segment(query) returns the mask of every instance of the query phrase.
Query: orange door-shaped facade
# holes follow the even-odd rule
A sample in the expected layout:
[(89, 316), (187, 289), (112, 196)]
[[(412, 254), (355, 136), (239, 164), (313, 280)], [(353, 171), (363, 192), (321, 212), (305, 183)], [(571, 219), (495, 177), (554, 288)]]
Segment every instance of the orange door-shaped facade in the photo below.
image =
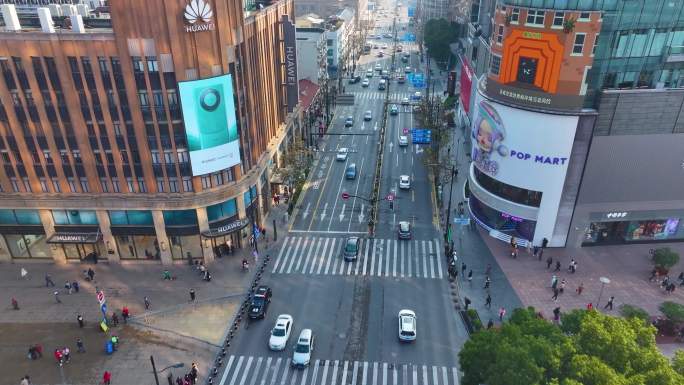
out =
[(505, 39), (499, 79), (500, 83), (505, 84), (515, 82), (531, 84), (547, 93), (556, 93), (563, 59), (564, 46), (559, 42), (556, 34), (533, 32), (513, 29)]

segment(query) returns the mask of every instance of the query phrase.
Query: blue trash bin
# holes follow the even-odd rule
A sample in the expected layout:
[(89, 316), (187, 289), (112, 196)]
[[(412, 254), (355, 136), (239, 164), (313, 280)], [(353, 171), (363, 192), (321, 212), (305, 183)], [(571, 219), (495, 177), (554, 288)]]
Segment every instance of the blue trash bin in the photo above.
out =
[(105, 351), (107, 355), (111, 355), (113, 353), (114, 349), (113, 344), (111, 341), (112, 340), (108, 340), (105, 345)]

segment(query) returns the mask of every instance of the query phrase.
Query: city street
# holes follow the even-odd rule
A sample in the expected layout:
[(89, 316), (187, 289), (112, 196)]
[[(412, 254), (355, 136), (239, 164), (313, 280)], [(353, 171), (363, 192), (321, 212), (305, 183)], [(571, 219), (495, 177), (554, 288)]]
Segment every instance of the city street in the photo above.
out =
[[(416, 43), (402, 39), (408, 28), (407, 8), (401, 6), (396, 24), (398, 43), (402, 45), (403, 53), (397, 52), (392, 70), (392, 40), (382, 35), (392, 32), (392, 15), (376, 20), (376, 27), (367, 41), (374, 47), (357, 61), (355, 73), (364, 80), (369, 69), (373, 74), (366, 88), (361, 82), (351, 84), (348, 77), (343, 78), (345, 93), (354, 95), (354, 105), (337, 105), (327, 135), (320, 139), (313, 170), (291, 220), (289, 230), (260, 283), (273, 289), (273, 299), (263, 320), (250, 321), (235, 337), (216, 382), (222, 385), (334, 383), (353, 384), (411, 384), (458, 385), (458, 350), (468, 336), (454, 307), (447, 281), (447, 273), (441, 236), (433, 217), (436, 208), (423, 158), (423, 145), (411, 143), (410, 129), (414, 127), (414, 93), (426, 91), (413, 87), (404, 68), (423, 73)], [(369, 236), (370, 203), (386, 100), (388, 104), (379, 192), (378, 210), (374, 236)], [(297, 338), (303, 329), (312, 329), (315, 341), (310, 364), (303, 370), (292, 369), (290, 364)], [(279, 314), (289, 314), (294, 320), (287, 347), (279, 352), (269, 350), (269, 334)], [(416, 341), (402, 344), (398, 337), (398, 312), (403, 309), (413, 310), (416, 315)], [(348, 237), (360, 237), (358, 256), (355, 261), (345, 261), (341, 253)], [(397, 234), (399, 221), (411, 222), (412, 239), (400, 240)], [(392, 75), (387, 90), (378, 90), (383, 69)], [(399, 180), (402, 175), (410, 176), (410, 189), (399, 189)], [(346, 179), (346, 173), (352, 164), (356, 165), (356, 178)], [(336, 159), (341, 148), (348, 149), (346, 159)], [(400, 62), (401, 54), (410, 52), (409, 63)], [(400, 135), (408, 136), (408, 145), (399, 146)], [(399, 74), (407, 76), (406, 82), (400, 85), (395, 78)], [(397, 105), (398, 114), (389, 114), (391, 105)], [(350, 116), (354, 120), (350, 128), (346, 121)], [(363, 120), (368, 110), (371, 120)], [(348, 199), (341, 198), (344, 193), (351, 195)]]

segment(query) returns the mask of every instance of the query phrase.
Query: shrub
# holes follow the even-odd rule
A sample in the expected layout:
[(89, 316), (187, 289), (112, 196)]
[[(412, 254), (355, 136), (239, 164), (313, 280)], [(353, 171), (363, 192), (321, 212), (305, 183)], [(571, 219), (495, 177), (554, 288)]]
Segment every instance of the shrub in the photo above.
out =
[(669, 301), (665, 301), (660, 305), (659, 309), (667, 318), (667, 319), (676, 323), (684, 322), (684, 305)]
[(654, 253), (654, 260), (655, 266), (664, 269), (669, 269), (678, 263), (680, 258), (679, 254), (667, 247), (656, 249)]
[(472, 309), (467, 309), (466, 313), (470, 321), (474, 331), (478, 331), (482, 329), (483, 326), (478, 314), (476, 310)]
[(623, 317), (628, 318), (637, 318), (642, 320), (648, 322), (650, 318), (649, 314), (643, 309), (639, 307), (627, 304), (620, 305), (620, 313)]

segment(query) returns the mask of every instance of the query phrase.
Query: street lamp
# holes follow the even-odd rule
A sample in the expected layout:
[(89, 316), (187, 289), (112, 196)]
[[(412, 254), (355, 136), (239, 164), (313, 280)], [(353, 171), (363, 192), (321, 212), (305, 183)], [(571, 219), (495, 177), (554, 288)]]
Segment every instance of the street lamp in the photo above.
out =
[(600, 277), (599, 279), (602, 285), (601, 286), (600, 292), (596, 303), (596, 308), (598, 308), (600, 301), (605, 285), (610, 283), (611, 282), (609, 278), (605, 277)]
[[(154, 376), (156, 385), (159, 385), (159, 382), (158, 375), (168, 369), (173, 368), (180, 368), (184, 367), (184, 363), (180, 362), (166, 367), (158, 371), (156, 369), (155, 360), (154, 362), (154, 358), (151, 354), (150, 359), (152, 366)], [(173, 380), (170, 376), (169, 378), (169, 385), (173, 385), (171, 381)]]

